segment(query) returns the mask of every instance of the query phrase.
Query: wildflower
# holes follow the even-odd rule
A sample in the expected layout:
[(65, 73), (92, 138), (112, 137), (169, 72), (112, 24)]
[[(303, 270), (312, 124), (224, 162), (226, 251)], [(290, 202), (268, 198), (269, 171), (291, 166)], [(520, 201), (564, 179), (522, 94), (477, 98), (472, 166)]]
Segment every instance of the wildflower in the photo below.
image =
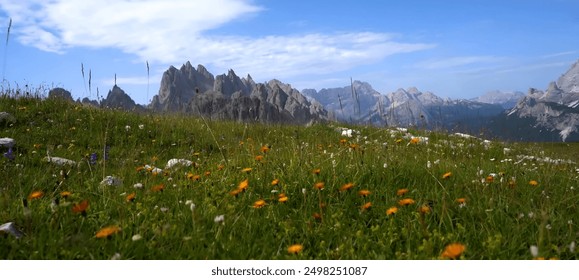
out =
[(372, 203), (370, 202), (368, 202), (363, 205), (361, 207), (362, 210), (367, 210), (371, 208), (372, 207)]
[(419, 212), (422, 214), (426, 214), (430, 213), (431, 209), (430, 206), (429, 206), (425, 204), (426, 205), (422, 205), (419, 209)]
[(285, 194), (283, 194), (283, 193), (279, 195), (278, 198), (278, 202), (283, 203), (287, 202), (288, 198)]
[(140, 130), (144, 129), (144, 124), (139, 124), (138, 127)]
[(321, 214), (320, 214), (316, 212), (317, 213), (315, 213), (312, 215), (315, 220), (317, 221), (321, 221), (322, 219), (322, 218)]
[(141, 183), (136, 183), (132, 186), (136, 189), (141, 189), (143, 188), (143, 184)]
[(405, 206), (410, 205), (415, 203), (416, 202), (412, 199), (410, 198), (406, 198), (404, 199), (403, 199), (398, 202), (400, 204), (398, 205)]
[(136, 197), (136, 192), (135, 194), (134, 192), (126, 196), (126, 201), (128, 202), (132, 202), (134, 201)]
[(325, 183), (323, 182), (319, 182), (315, 183), (314, 187), (319, 190), (323, 190), (325, 186)]
[(60, 193), (60, 195), (61, 197), (66, 199), (67, 198), (72, 195), (72, 193), (68, 191), (64, 191)]
[(261, 199), (259, 200), (255, 202), (254, 201), (253, 208), (261, 208), (267, 204), (263, 199)]
[(209, 171), (205, 171), (204, 174), (206, 177), (210, 176), (211, 174), (211, 172)]
[(355, 150), (356, 150), (360, 147), (359, 146), (358, 144), (351, 144), (349, 145), (350, 149)]
[(313, 174), (318, 175), (320, 174), (321, 170), (322, 169), (317, 168), (319, 169), (314, 169), (312, 172)]
[(343, 185), (342, 185), (340, 189), (340, 191), (346, 191), (352, 188), (355, 185), (352, 183), (347, 183)]
[(35, 191), (33, 192), (28, 196), (28, 200), (32, 200), (41, 198), (42, 196), (43, 198), (44, 193), (41, 191)]
[(219, 171), (224, 169), (225, 166), (223, 165), (218, 165), (217, 170), (219, 170)]
[(409, 190), (405, 188), (397, 190), (397, 196), (402, 196), (406, 194), (406, 192), (407, 194)]
[(494, 176), (490, 175), (486, 177), (485, 181), (488, 183), (492, 183), (494, 180)]
[(529, 183), (529, 185), (533, 186), (537, 186), (538, 184), (539, 183), (535, 180), (531, 180)]
[(245, 180), (239, 183), (238, 188), (239, 191), (243, 191), (247, 190), (248, 186), (249, 186), (248, 179)]
[(340, 144), (346, 144), (348, 140), (346, 139), (340, 139)]
[(252, 171), (252, 168), (245, 168), (240, 171), (243, 173), (248, 173)]
[(418, 144), (420, 141), (420, 139), (416, 137), (415, 137), (411, 138), (411, 139), (409, 143), (412, 144)]
[(363, 189), (365, 190), (360, 190), (358, 193), (358, 195), (365, 197), (367, 197), (371, 192), (369, 190)]
[(262, 162), (264, 158), (264, 156), (262, 155), (257, 155), (256, 157), (255, 155), (255, 160), (259, 162)]
[(389, 216), (394, 214), (397, 213), (398, 209), (397, 207), (389, 207), (391, 208), (387, 209), (386, 214)]
[(236, 196), (243, 190), (237, 189), (234, 190), (229, 192), (230, 195), (232, 196)]
[(397, 139), (395, 142), (398, 144), (402, 142), (404, 140), (402, 139)]
[(84, 200), (77, 204), (75, 204), (73, 205), (72, 210), (74, 213), (79, 213), (84, 216), (86, 215), (86, 211), (89, 206), (89, 204), (88, 200)]
[(95, 165), (97, 163), (97, 159), (98, 159), (97, 153), (91, 153), (89, 157), (89, 164), (91, 165)]
[(193, 181), (198, 181), (202, 178), (201, 177), (200, 175), (194, 175), (192, 173), (190, 177), (188, 176), (189, 179)]
[(296, 254), (300, 253), (303, 249), (303, 246), (299, 244), (295, 244), (290, 246), (289, 246), (287, 250), (288, 250), (288, 253), (292, 254)]
[(265, 145), (260, 148), (260, 152), (264, 153), (264, 154), (268, 152), (270, 149), (270, 147), (266, 145)]
[(457, 201), (456, 202), (460, 204), (465, 204), (466, 202), (466, 198), (459, 198), (455, 200)]
[(136, 168), (136, 172), (143, 172), (141, 171), (145, 170), (145, 166), (139, 166)]
[(163, 191), (165, 187), (164, 184), (158, 184), (160, 185), (156, 185), (151, 188), (151, 191), (156, 192), (161, 192)]
[(460, 243), (453, 243), (446, 246), (442, 254), (441, 255), (442, 258), (455, 259), (459, 257), (465, 250), (466, 246)]
[(442, 175), (442, 179), (447, 179), (451, 177), (452, 176), (452, 172), (448, 172)]
[(279, 184), (279, 179), (274, 179), (271, 183), (272, 186), (275, 186)]
[(121, 231), (121, 228), (117, 226), (111, 226), (100, 229), (96, 234), (95, 237), (98, 238), (104, 238), (109, 237), (118, 232)]
[(42, 145), (40, 144), (34, 144), (33, 147), (35, 149), (40, 149)]
[(133, 240), (131, 241), (137, 241), (143, 238), (142, 237), (140, 234), (135, 234), (137, 235), (133, 235), (131, 239)]
[(219, 215), (215, 217), (214, 220), (215, 223), (223, 223), (224, 221), (224, 215)]
[(12, 147), (9, 147), (7, 152), (6, 152), (2, 155), (5, 155), (3, 156), (10, 160), (14, 160), (15, 158), (14, 154), (13, 153)]

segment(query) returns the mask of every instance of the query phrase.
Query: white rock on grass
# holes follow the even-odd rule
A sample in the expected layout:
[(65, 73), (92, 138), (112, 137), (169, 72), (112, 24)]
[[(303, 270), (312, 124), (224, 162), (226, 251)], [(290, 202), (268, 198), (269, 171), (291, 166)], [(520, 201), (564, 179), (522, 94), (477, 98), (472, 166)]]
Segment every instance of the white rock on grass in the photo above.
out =
[(189, 160), (185, 159), (179, 159), (173, 158), (175, 159), (170, 159), (167, 163), (165, 169), (170, 169), (174, 167), (175, 166), (180, 165), (188, 167), (192, 165), (193, 162)]
[(15, 145), (15, 140), (11, 138), (0, 138), (0, 147), (4, 147), (11, 148)]
[(17, 228), (13, 222), (10, 222), (0, 225), (0, 232), (5, 232), (12, 235), (16, 238), (19, 238), (23, 236), (24, 234)]
[(101, 186), (118, 186), (122, 185), (122, 180), (116, 177), (112, 176), (106, 176), (100, 183)]
[(76, 165), (77, 163), (75, 161), (59, 157), (54, 157), (48, 156), (44, 159), (48, 162), (53, 163), (59, 165)]

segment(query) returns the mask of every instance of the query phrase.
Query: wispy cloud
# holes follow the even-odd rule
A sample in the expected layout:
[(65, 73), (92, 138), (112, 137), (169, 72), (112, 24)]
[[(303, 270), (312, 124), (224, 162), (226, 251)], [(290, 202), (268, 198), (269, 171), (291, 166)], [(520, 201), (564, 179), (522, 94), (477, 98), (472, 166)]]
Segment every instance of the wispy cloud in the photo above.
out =
[(502, 60), (502, 58), (494, 56), (460, 56), (458, 57), (453, 57), (432, 59), (421, 62), (416, 64), (416, 67), (419, 68), (431, 70), (440, 69), (451, 69), (466, 66), (470, 66), (483, 64), (496, 63)]
[(553, 58), (557, 57), (573, 55), (579, 53), (579, 51), (564, 51), (566, 52), (561, 52), (549, 54), (544, 55), (539, 58), (546, 59)]
[(99, 48), (114, 48), (135, 56), (135, 60), (155, 62), (159, 64), (180, 64), (187, 60), (211, 66), (219, 70), (231, 68), (242, 74), (249, 73), (255, 76), (267, 78), (275, 76), (281, 78), (305, 74), (321, 74), (344, 70), (379, 61), (391, 55), (418, 51), (436, 47), (432, 44), (398, 42), (391, 34), (366, 32), (351, 32), (327, 34), (319, 33), (263, 36), (259, 37), (213, 36), (209, 32), (234, 21), (256, 15), (266, 10), (249, 0), (199, 0), (195, 1), (177, 0), (158, 1), (152, 0), (114, 0), (92, 1), (57, 0), (46, 1), (40, 0), (0, 0), (0, 8), (14, 19), (14, 35), (21, 43), (49, 52), (64, 53), (74, 47)]

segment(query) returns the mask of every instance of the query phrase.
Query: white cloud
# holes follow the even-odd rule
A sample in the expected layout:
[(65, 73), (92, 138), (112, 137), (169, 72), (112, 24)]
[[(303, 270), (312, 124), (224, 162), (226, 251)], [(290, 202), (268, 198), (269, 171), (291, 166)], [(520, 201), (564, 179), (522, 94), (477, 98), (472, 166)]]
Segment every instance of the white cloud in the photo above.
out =
[(424, 69), (431, 69), (429, 70), (438, 69), (451, 69), (464, 66), (471, 66), (474, 64), (484, 64), (500, 62), (503, 59), (498, 57), (492, 56), (459, 56), (461, 57), (438, 58), (424, 61), (417, 64), (416, 67)]
[(366, 32), (351, 32), (328, 34), (315, 33), (311, 34), (264, 36), (259, 37), (217, 36), (208, 35), (208, 31), (216, 29), (235, 20), (248, 17), (264, 11), (263, 7), (254, 5), (251, 0), (169, 0), (165, 1), (147, 0), (113, 0), (91, 1), (57, 0), (0, 0), (0, 6), (14, 21), (14, 35), (21, 43), (46, 51), (62, 53), (73, 47), (100, 48), (114, 48), (135, 56), (136, 60), (178, 65), (188, 60), (195, 64), (200, 63), (220, 71), (231, 68), (242, 74), (250, 73), (255, 77), (269, 78), (274, 77), (283, 78), (304, 74), (320, 74), (349, 69), (361, 65), (377, 62), (390, 55), (417, 51), (435, 47), (431, 44), (397, 43), (390, 34)]

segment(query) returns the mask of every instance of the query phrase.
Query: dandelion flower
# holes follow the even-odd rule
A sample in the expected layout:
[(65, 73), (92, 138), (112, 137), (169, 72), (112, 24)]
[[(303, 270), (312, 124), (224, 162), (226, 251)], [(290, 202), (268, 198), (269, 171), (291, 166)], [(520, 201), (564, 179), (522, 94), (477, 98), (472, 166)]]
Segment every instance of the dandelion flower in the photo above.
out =
[(386, 214), (389, 216), (394, 214), (397, 213), (398, 209), (397, 207), (389, 207), (391, 208), (387, 209)]
[(342, 185), (340, 189), (340, 191), (346, 191), (352, 188), (355, 185), (352, 183), (347, 183), (343, 185)]
[(247, 189), (249, 185), (248, 179), (245, 180), (239, 183), (238, 188), (239, 191), (243, 191), (247, 190)]
[(86, 211), (89, 206), (89, 204), (88, 200), (84, 200), (77, 204), (75, 204), (73, 205), (72, 210), (74, 213), (79, 213), (83, 215), (86, 215)]
[(494, 176), (490, 175), (486, 177), (485, 181), (488, 183), (492, 183), (494, 180)]
[(431, 212), (431, 208), (427, 205), (423, 205), (419, 208), (419, 212), (423, 214), (427, 214)]
[(158, 184), (160, 185), (156, 185), (151, 188), (152, 191), (155, 192), (162, 192), (164, 190), (165, 186), (162, 184)]
[(42, 198), (44, 195), (45, 194), (41, 191), (36, 191), (32, 192), (28, 197), (28, 200), (32, 200)]
[(466, 198), (459, 198), (455, 200), (457, 201), (456, 202), (460, 204), (462, 204), (466, 203)]
[(266, 145), (265, 145), (260, 148), (260, 152), (264, 153), (264, 154), (268, 152), (270, 149), (270, 147)]
[(365, 197), (367, 197), (371, 192), (369, 190), (363, 189), (364, 190), (360, 190), (358, 193), (358, 195)]
[(410, 144), (418, 144), (420, 141), (420, 139), (416, 137), (413, 137), (412, 139), (411, 137)]
[(254, 201), (253, 208), (260, 208), (264, 207), (267, 203), (266, 204), (265, 200), (261, 199), (259, 200), (255, 202)]
[(529, 185), (533, 186), (537, 186), (538, 184), (539, 183), (535, 180), (531, 180), (529, 183)]
[(368, 202), (363, 205), (361, 207), (362, 210), (367, 210), (371, 208), (372, 207), (372, 203), (370, 202)]
[(280, 194), (278, 198), (278, 202), (283, 203), (287, 202), (288, 198), (285, 194), (281, 193), (283, 194)]
[(404, 206), (410, 205), (415, 203), (416, 202), (412, 199), (410, 198), (406, 198), (398, 201), (399, 205)]
[(233, 196), (237, 196), (241, 191), (240, 189), (236, 189), (234, 190), (229, 192), (230, 195)]
[(135, 199), (136, 195), (137, 194), (133, 192), (133, 193), (130, 194), (126, 196), (126, 201), (129, 202), (133, 202)]
[(441, 255), (442, 258), (455, 259), (459, 257), (465, 250), (466, 246), (460, 243), (453, 243), (446, 246), (442, 254)]
[(346, 144), (348, 140), (346, 139), (340, 139), (340, 144)]
[(325, 183), (323, 182), (319, 182), (315, 183), (314, 187), (319, 190), (323, 190), (325, 186)]
[(313, 174), (318, 175), (321, 173), (321, 169), (317, 168), (319, 169), (314, 169), (312, 172)]
[(259, 162), (262, 162), (264, 158), (264, 156), (262, 155), (257, 155), (256, 157), (255, 155), (255, 160)]
[(275, 186), (279, 184), (279, 179), (274, 179), (271, 183), (272, 186)]
[(252, 171), (252, 168), (245, 168), (240, 171), (243, 173), (248, 173)]
[(452, 172), (448, 172), (442, 175), (442, 179), (447, 179), (451, 177), (452, 176)]
[(105, 238), (111, 236), (116, 233), (122, 230), (121, 229), (121, 228), (117, 226), (110, 226), (103, 228), (98, 231), (95, 236), (97, 238)]
[(407, 194), (409, 190), (405, 188), (397, 190), (397, 196), (402, 196), (406, 194), (406, 192)]
[(68, 191), (64, 191), (60, 193), (61, 197), (66, 199), (67, 198), (72, 195), (72, 193)]
[(288, 250), (288, 253), (292, 254), (296, 254), (300, 253), (303, 249), (303, 246), (299, 244), (295, 244), (290, 246), (289, 246), (287, 250)]

